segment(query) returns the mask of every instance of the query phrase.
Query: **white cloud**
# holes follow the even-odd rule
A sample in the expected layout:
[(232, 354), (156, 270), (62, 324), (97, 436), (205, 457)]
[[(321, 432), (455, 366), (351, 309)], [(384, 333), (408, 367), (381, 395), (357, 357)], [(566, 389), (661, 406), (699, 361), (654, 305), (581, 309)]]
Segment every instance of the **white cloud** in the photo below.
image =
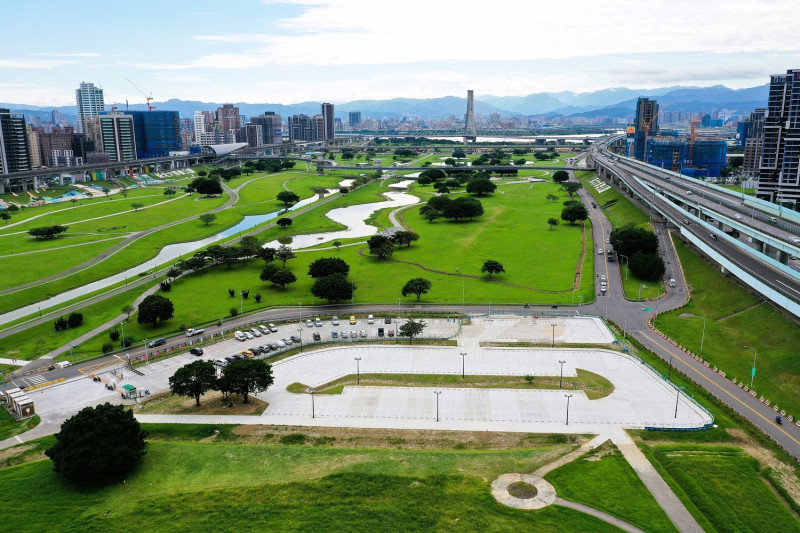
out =
[(22, 60), (6, 59), (0, 59), (0, 68), (31, 70), (37, 70), (41, 69), (50, 70), (60, 66), (77, 63), (76, 61), (64, 60), (58, 60), (54, 59), (50, 60), (42, 59), (33, 60), (29, 59)]
[(53, 53), (47, 52), (45, 53), (32, 53), (27, 55), (34, 56), (59, 57), (99, 57), (102, 55), (99, 53), (90, 52), (86, 53)]

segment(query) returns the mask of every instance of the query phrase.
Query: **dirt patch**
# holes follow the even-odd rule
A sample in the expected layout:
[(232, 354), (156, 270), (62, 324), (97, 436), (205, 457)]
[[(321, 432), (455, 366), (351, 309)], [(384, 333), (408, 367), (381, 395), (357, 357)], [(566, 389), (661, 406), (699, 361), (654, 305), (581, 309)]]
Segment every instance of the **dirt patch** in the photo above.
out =
[(789, 494), (796, 502), (800, 502), (800, 480), (796, 475), (794, 469), (789, 465), (780, 461), (772, 452), (758, 445), (758, 443), (744, 431), (737, 429), (728, 429), (729, 434), (733, 437), (736, 445), (758, 460), (761, 467), (770, 467), (775, 471), (783, 486)]
[[(494, 432), (442, 431), (352, 428), (251, 425), (242, 425), (234, 428), (233, 433), (240, 441), (254, 443), (280, 443), (286, 436), (301, 434), (305, 436), (304, 445), (313, 446), (326, 445), (340, 447), (392, 448), (407, 449), (493, 449), (526, 448), (579, 444), (589, 439), (579, 435), (565, 435), (527, 434)], [(555, 449), (553, 458), (560, 456), (564, 450)]]
[(146, 401), (141, 403), (141, 408), (136, 409), (136, 413), (147, 414), (187, 414), (210, 415), (261, 415), (269, 405), (250, 394), (247, 404), (242, 402), (242, 397), (230, 394), (227, 400), (222, 400), (222, 393), (218, 391), (210, 391), (201, 397), (199, 408), (193, 398), (172, 395), (170, 392), (153, 396)]
[(534, 498), (538, 493), (538, 489), (534, 486), (528, 483), (520, 481), (520, 482), (511, 483), (507, 489), (510, 495), (517, 498), (523, 499), (527, 499)]
[(12, 447), (0, 452), (0, 461), (3, 461), (8, 458), (25, 452), (33, 448), (34, 448), (35, 444), (26, 444)]
[(692, 318), (697, 316), (691, 313), (681, 313), (678, 315), (676, 315), (680, 318)]

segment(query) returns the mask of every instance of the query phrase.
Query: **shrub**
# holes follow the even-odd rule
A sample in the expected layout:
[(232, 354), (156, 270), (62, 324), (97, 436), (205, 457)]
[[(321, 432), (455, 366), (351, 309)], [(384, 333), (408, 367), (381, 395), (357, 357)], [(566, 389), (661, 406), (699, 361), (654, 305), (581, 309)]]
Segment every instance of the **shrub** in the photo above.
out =
[(55, 321), (54, 326), (56, 331), (66, 330), (69, 326), (67, 319), (63, 317), (60, 317)]
[(112, 341), (116, 342), (120, 337), (120, 332), (116, 329), (109, 332), (109, 336), (111, 340)]
[(74, 328), (80, 326), (82, 323), (84, 318), (82, 313), (74, 312), (68, 316), (67, 321), (70, 328)]

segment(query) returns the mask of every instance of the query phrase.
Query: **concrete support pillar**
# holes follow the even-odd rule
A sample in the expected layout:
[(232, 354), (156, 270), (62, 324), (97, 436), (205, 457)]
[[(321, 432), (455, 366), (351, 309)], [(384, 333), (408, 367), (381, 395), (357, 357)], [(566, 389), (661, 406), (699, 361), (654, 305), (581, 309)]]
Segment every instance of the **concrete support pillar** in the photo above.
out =
[(789, 254), (785, 251), (779, 250), (778, 256), (777, 258), (780, 263), (784, 264), (784, 265), (788, 263)]

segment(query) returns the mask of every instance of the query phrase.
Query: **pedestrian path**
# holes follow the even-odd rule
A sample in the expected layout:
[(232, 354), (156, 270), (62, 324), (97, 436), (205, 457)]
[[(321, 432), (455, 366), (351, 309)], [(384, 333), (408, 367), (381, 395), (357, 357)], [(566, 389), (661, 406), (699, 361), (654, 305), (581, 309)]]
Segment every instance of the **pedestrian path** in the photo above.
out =
[(30, 361), (13, 358), (15, 359), (5, 358), (0, 358), (0, 364), (10, 365), (23, 366), (27, 365)]

